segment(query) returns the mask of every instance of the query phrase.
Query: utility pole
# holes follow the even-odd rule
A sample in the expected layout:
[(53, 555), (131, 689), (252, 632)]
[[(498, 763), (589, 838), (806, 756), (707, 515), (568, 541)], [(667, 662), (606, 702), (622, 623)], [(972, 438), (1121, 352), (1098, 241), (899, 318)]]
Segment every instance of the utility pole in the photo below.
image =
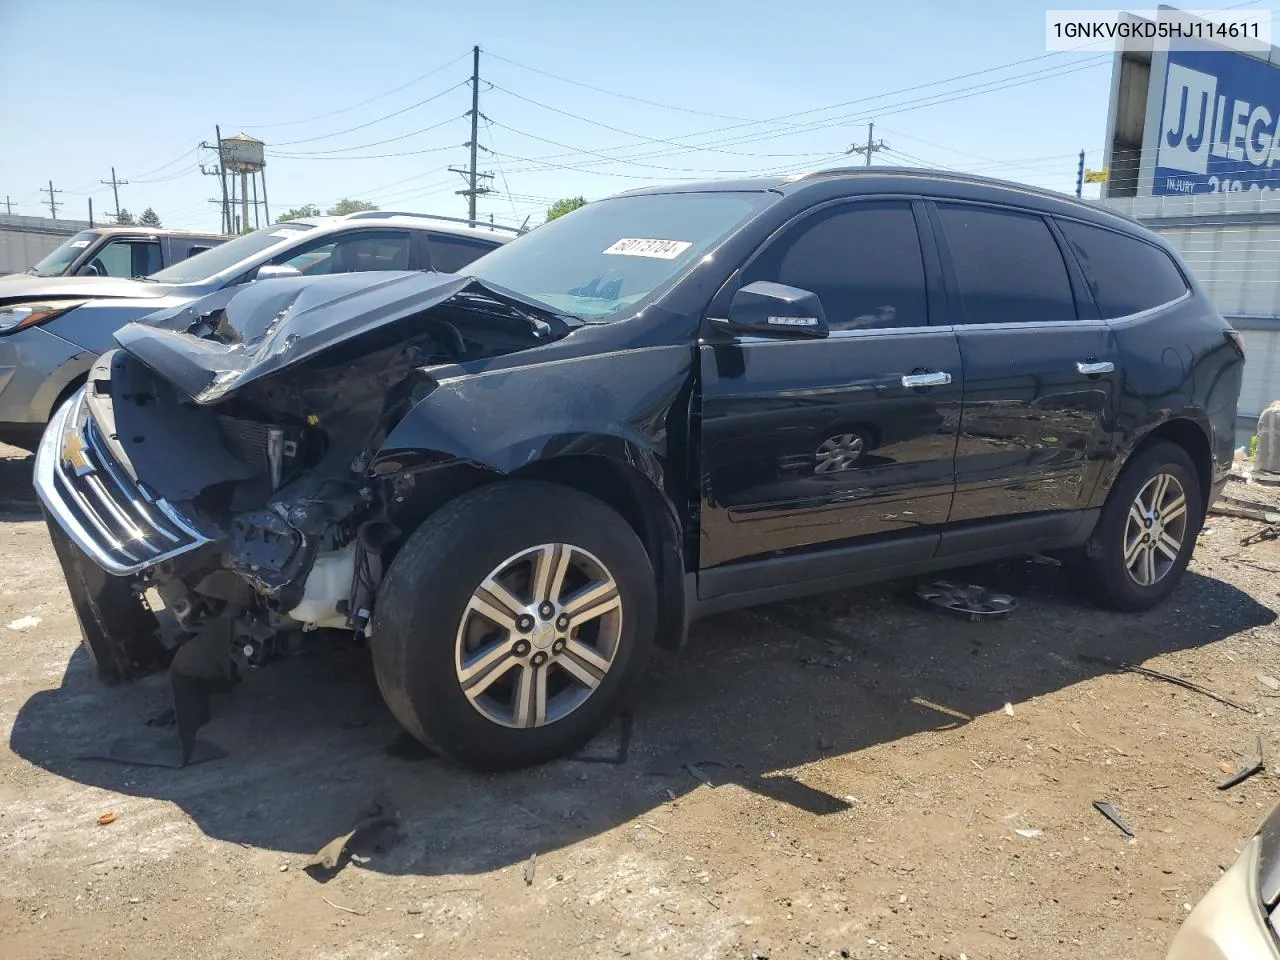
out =
[(6, 193), (5, 201), (6, 207), (6, 211), (8, 215), (12, 215), (12, 202), (10, 197)]
[(479, 174), (477, 169), (478, 131), (479, 112), (478, 105), (479, 83), (479, 65), (480, 49), (477, 44), (473, 49), (473, 72), (471, 80), (472, 92), (472, 107), (469, 113), (471, 121), (471, 136), (468, 145), (470, 149), (470, 162), (467, 170), (450, 167), (450, 171), (461, 174), (468, 179), (468, 188), (457, 193), (468, 198), (469, 223), (475, 227), (477, 217), (476, 202), (478, 196), (490, 192), (490, 188), (478, 186), (478, 179), (492, 179), (492, 174)]
[(868, 137), (865, 146), (851, 146), (847, 153), (854, 154), (852, 153), (860, 154), (865, 156), (865, 166), (870, 166), (872, 161), (872, 154), (879, 151), (887, 148), (887, 144), (883, 140), (877, 141), (873, 141), (874, 122), (868, 124)]
[(52, 218), (57, 220), (57, 208), (63, 204), (55, 199), (55, 195), (63, 191), (53, 189), (52, 181), (50, 179), (48, 188), (41, 188), (39, 192), (43, 192), (48, 193), (49, 197), (48, 201)]
[(120, 221), (120, 208), (118, 194), (118, 186), (123, 185), (127, 185), (128, 181), (117, 179), (114, 167), (111, 167), (111, 180), (101, 180), (102, 185), (109, 185), (112, 187), (115, 206), (115, 219), (118, 224)]
[(1085, 167), (1085, 151), (1082, 149), (1079, 154), (1076, 187), (1076, 194), (1077, 198), (1081, 198), (1084, 179)]
[(89, 227), (91, 228), (95, 227), (94, 220), (93, 201), (92, 197), (88, 197), (88, 217)]
[(216, 142), (212, 145), (203, 141), (199, 144), (200, 148), (217, 151), (218, 161), (216, 169), (206, 170), (202, 163), (200, 169), (202, 174), (219, 176), (222, 197), (221, 201), (222, 229), (224, 234), (230, 234), (236, 231), (232, 230), (233, 213), (227, 190), (226, 173), (219, 125), (215, 125)]

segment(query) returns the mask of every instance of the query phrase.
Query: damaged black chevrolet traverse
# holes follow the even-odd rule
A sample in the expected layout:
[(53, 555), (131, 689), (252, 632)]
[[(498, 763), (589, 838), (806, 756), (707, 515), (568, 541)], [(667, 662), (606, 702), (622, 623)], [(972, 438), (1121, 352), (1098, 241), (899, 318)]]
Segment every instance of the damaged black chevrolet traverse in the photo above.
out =
[[(1056, 550), (1092, 599), (1126, 612), (1153, 606), (1174, 590), (1231, 460), (1244, 350), (1173, 249), (1129, 220), (1059, 195), (975, 178), (897, 170), (836, 170), (798, 177), (645, 189), (591, 204), (478, 259), (465, 274), (384, 273), (265, 280), (121, 332), (82, 390), (58, 412), (40, 444), (35, 477), (88, 649), (105, 681), (120, 681), (168, 664), (172, 677), (227, 678), (335, 630), (366, 641), (389, 709), (414, 736), (447, 757), (485, 769), (537, 763), (570, 752), (601, 728), (633, 691), (653, 645), (677, 647), (692, 620), (711, 612), (1021, 553)], [(158, 595), (181, 630), (160, 632), (149, 598)]]

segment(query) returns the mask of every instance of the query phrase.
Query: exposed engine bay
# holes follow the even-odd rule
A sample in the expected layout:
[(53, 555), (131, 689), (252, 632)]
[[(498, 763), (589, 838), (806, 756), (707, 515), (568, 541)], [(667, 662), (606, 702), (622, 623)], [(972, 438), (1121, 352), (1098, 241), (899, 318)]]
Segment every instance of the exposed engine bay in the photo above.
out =
[(376, 476), (368, 468), (393, 426), (436, 387), (440, 370), (552, 342), (571, 330), (572, 320), (463, 278), (434, 275), (407, 277), (398, 289), (395, 275), (371, 291), (368, 280), (299, 285), (284, 281), (252, 285), (261, 289), (189, 304), (154, 328), (121, 331), (122, 348), (100, 357), (86, 384), (84, 404), (102, 451), (146, 493), (193, 521), (208, 542), (136, 572), (135, 593), (154, 588), (181, 627), (180, 644), (211, 633), (228, 645), (232, 661), (251, 666), (300, 648), (310, 630), (334, 629), (360, 635), (368, 630), (376, 589), (395, 546), (409, 531), (397, 527), (394, 505), (405, 496), (406, 475)]

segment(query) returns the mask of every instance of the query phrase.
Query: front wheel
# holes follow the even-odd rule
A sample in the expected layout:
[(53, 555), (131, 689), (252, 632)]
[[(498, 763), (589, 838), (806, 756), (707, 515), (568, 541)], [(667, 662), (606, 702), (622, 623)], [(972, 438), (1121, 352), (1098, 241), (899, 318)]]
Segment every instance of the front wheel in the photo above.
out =
[(1161, 441), (1144, 450), (1128, 464), (1111, 491), (1079, 567), (1082, 592), (1099, 603), (1123, 611), (1141, 611), (1159, 604), (1175, 589), (1191, 557), (1205, 512), (1200, 482), (1191, 459), (1182, 447)]
[(620, 708), (644, 669), (655, 630), (656, 586), (646, 550), (628, 524), (601, 501), (571, 489), (535, 480), (492, 484), (457, 498), (431, 516), (412, 534), (391, 565), (377, 597), (371, 643), (375, 672), (386, 702), (399, 721), (425, 744), (457, 762), (483, 769), (513, 768), (543, 762), (573, 751), (598, 731)]

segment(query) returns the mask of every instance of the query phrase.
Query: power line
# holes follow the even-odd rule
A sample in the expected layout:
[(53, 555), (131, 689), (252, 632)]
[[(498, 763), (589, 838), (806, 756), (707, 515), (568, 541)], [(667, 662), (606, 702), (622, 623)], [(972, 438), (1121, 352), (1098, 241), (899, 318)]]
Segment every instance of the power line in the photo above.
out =
[(872, 157), (875, 152), (887, 150), (888, 148), (883, 139), (877, 142), (873, 141), (874, 123), (868, 123), (868, 137), (865, 146), (851, 146), (847, 152), (851, 154), (860, 154), (865, 156), (865, 165), (870, 166), (872, 161)]
[(449, 61), (426, 72), (399, 86), (349, 106), (323, 114), (303, 119), (298, 119), (268, 124), (237, 124), (241, 127), (260, 130), (308, 123), (345, 113), (401, 91), (455, 64), (465, 58), (470, 51), (467, 51)]
[(275, 146), (286, 146), (313, 142), (338, 136), (368, 127), (412, 110), (431, 102), (459, 88), (467, 85), (467, 81), (462, 81), (433, 95), (401, 109), (355, 126), (326, 134), (290, 141), (285, 141), (275, 144)]
[(539, 74), (579, 87), (622, 99), (689, 114), (719, 119), (752, 122), (761, 121), (749, 121), (745, 118), (713, 113), (637, 97), (574, 80), (485, 51), (490, 57), (528, 71)]
[(300, 158), (345, 152), (373, 147), (399, 141), (431, 131), (467, 115), (463, 113), (412, 132), (386, 139), (348, 147), (314, 151), (300, 151), (283, 154), (272, 151), (273, 156), (288, 156), (292, 158)]
[[(522, 101), (549, 111), (637, 139), (643, 142), (673, 146), (687, 149), (688, 145), (675, 140), (651, 137), (632, 132), (615, 126), (564, 110), (514, 92), (500, 85), (490, 83), (493, 88)], [(738, 156), (799, 156), (799, 154), (755, 154), (726, 150), (709, 146), (700, 148), (708, 152), (723, 153)], [(820, 155), (818, 150), (805, 155)], [(626, 149), (624, 147), (602, 149)]]

